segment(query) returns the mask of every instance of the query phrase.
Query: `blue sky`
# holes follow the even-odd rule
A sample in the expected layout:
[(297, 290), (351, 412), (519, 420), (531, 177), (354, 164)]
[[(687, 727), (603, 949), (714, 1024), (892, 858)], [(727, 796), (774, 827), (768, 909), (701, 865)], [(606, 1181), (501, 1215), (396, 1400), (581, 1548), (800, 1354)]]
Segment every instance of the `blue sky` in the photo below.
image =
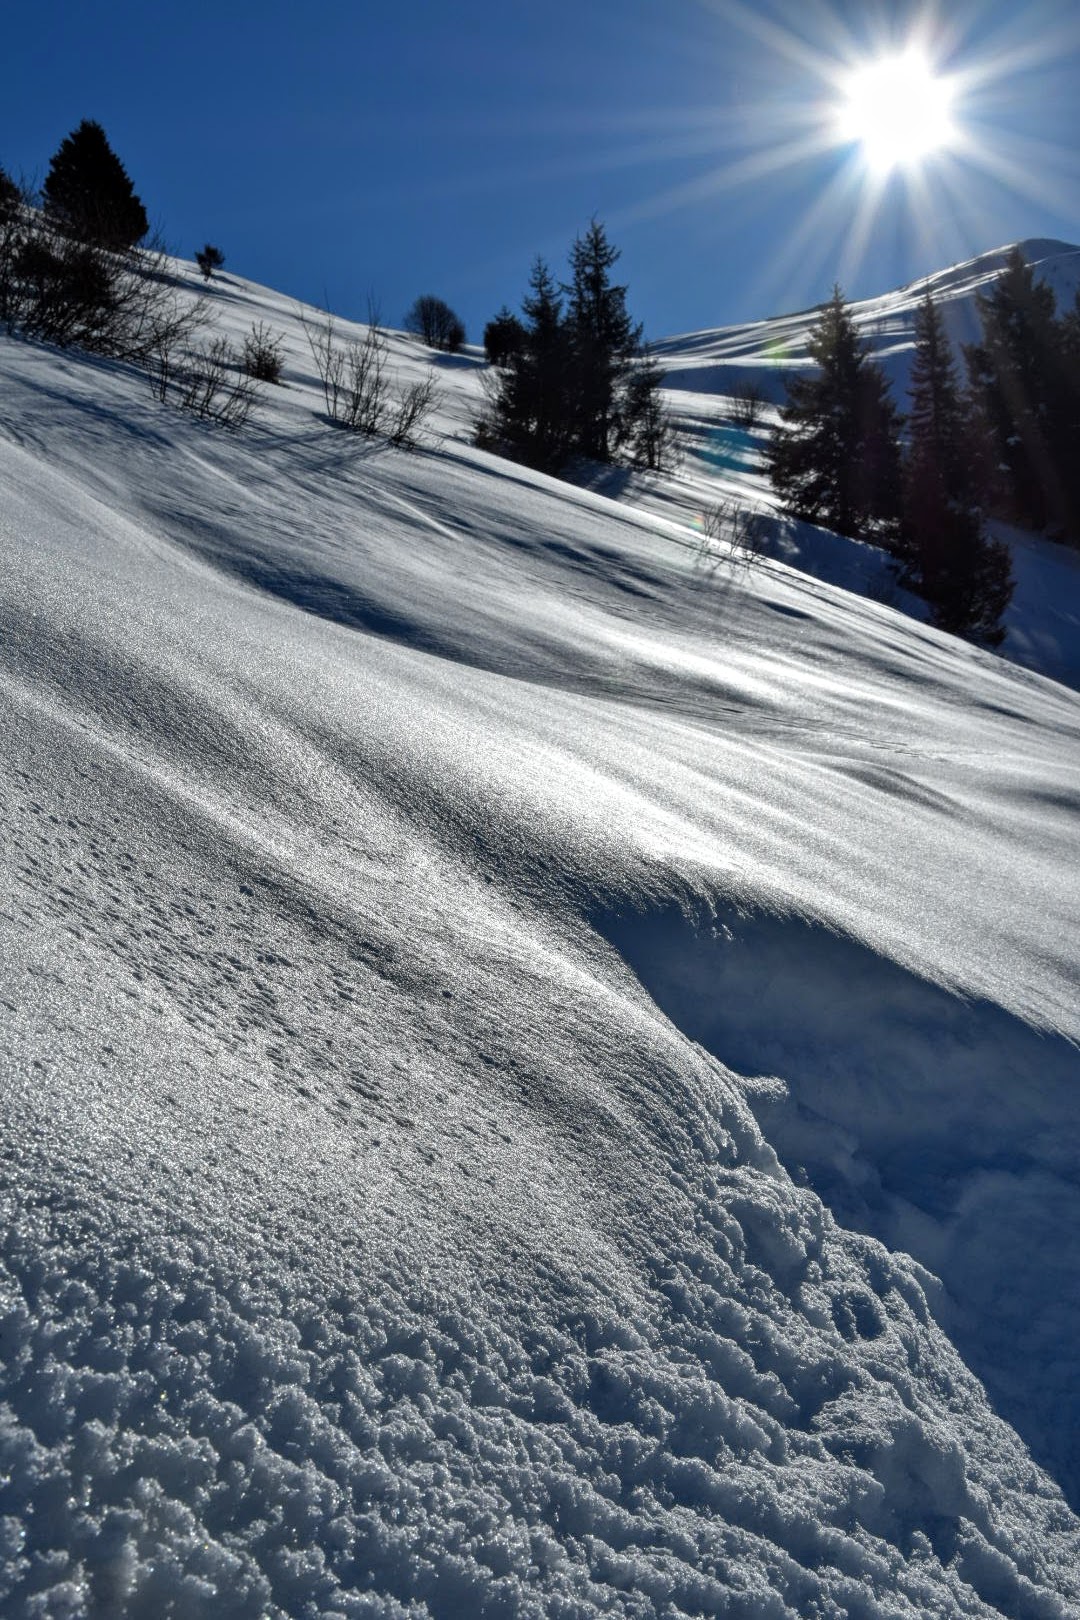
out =
[(1022, 236), (1080, 239), (1080, 4), (1075, 0), (954, 0), (924, 24), (940, 66), (968, 83), (958, 114), (973, 154), (926, 165), (919, 197), (897, 176), (884, 185), (871, 226), (865, 213), (869, 180), (851, 150), (812, 151), (836, 101), (822, 68), (903, 41), (926, 6), (818, 0), (501, 0), (410, 0), (410, 4), (187, 0), (180, 6), (39, 0), (6, 16), (0, 164), (41, 178), (53, 150), (83, 116), (100, 120), (170, 246), (189, 255), (208, 238), (223, 247), (229, 269), (351, 314), (363, 314), (370, 293), (391, 325), (419, 292), (437, 292), (461, 312), (474, 339), (502, 301), (517, 305), (536, 252), (562, 271), (567, 245), (595, 213), (620, 247), (631, 309), (654, 337), (812, 304), (839, 278), (852, 296), (883, 291), (930, 269)]

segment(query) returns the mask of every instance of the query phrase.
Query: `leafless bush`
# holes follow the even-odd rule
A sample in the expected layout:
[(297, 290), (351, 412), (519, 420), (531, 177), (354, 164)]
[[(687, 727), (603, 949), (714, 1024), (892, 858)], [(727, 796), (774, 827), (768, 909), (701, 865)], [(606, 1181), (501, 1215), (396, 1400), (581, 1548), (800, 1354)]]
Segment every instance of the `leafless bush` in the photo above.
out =
[(162, 343), (150, 358), (147, 368), (154, 394), (162, 403), (172, 401), (181, 409), (201, 419), (235, 430), (245, 425), (259, 394), (258, 384), (243, 370), (242, 359), (224, 337), (217, 336), (201, 346), (179, 350), (168, 343)]
[(146, 361), (165, 341), (172, 346), (197, 330), (206, 317), (194, 302), (183, 300), (169, 275), (165, 250), (158, 242), (122, 251), (79, 239), (62, 230), (39, 206), (33, 190), (21, 185), (14, 197), (6, 189), (4, 206), (0, 211), (0, 320), (7, 330), (40, 340), (139, 363)]
[(283, 371), (283, 338), (275, 337), (263, 322), (254, 323), (244, 339), (241, 353), (242, 365), (247, 376), (257, 381), (275, 385), (280, 384)]
[(390, 443), (400, 447), (411, 448), (419, 442), (420, 432), (438, 402), (438, 392), (434, 379), (429, 376), (400, 390), (387, 425), (387, 436)]
[(731, 402), (729, 413), (733, 422), (738, 426), (749, 429), (758, 425), (762, 419), (767, 400), (764, 392), (758, 384), (748, 379), (739, 382), (732, 389), (729, 396)]
[(328, 311), (325, 325), (318, 325), (308, 320), (301, 307), (299, 315), (322, 388), (328, 418), (337, 423), (340, 419), (340, 402), (344, 387), (346, 370), (346, 349), (338, 339), (334, 317)]
[(345, 386), (341, 397), (343, 409), (340, 418), (342, 424), (351, 431), (368, 436), (379, 436), (384, 430), (390, 405), (386, 372), (388, 345), (379, 328), (368, 326), (363, 338), (348, 345), (345, 351)]
[(406, 331), (416, 334), (428, 346), (453, 354), (458, 352), (464, 344), (466, 335), (465, 325), (461, 319), (443, 299), (429, 294), (417, 298), (405, 316), (404, 325)]
[(334, 317), (328, 313), (324, 324), (315, 325), (300, 315), (322, 388), (328, 418), (352, 433), (373, 437), (382, 437), (399, 447), (417, 444), (421, 429), (437, 403), (437, 390), (432, 377), (400, 389), (392, 388), (387, 370), (389, 344), (380, 327), (373, 321), (360, 339), (344, 340), (339, 337)]
[(197, 417), (233, 429), (244, 426), (258, 395), (258, 383), (244, 372), (241, 358), (224, 337), (218, 336), (186, 356), (179, 383), (178, 400), (179, 406)]
[(732, 497), (720, 497), (700, 513), (697, 522), (698, 543), (694, 564), (712, 574), (724, 562), (751, 567), (768, 553), (767, 513), (760, 508), (742, 503)]
[(328, 313), (325, 324), (316, 326), (302, 316), (306, 336), (322, 387), (327, 415), (330, 420), (352, 432), (373, 435), (381, 431), (386, 413), (388, 384), (386, 374), (387, 342), (378, 327), (369, 325), (363, 339), (346, 341), (339, 337), (335, 318)]

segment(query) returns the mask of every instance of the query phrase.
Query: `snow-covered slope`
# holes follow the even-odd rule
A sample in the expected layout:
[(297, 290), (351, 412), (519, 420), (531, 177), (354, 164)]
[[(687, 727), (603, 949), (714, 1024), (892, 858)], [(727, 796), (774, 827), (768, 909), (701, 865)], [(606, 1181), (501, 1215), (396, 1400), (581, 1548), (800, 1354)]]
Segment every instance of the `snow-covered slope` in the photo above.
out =
[[(785, 398), (786, 378), (811, 364), (807, 343), (819, 311), (813, 309), (747, 324), (672, 337), (654, 345), (665, 370), (670, 410), (679, 428), (686, 455), (675, 479), (631, 479), (625, 494), (654, 511), (680, 514), (687, 522), (719, 501), (749, 502), (766, 517), (765, 534), (772, 554), (807, 572), (922, 615), (923, 605), (895, 589), (884, 555), (877, 550), (770, 516), (776, 503), (764, 469), (762, 449), (777, 406)], [(1006, 618), (1005, 657), (1080, 689), (1080, 560), (1076, 552), (1037, 537), (1000, 529), (1013, 549), (1016, 590)], [(1000, 248), (884, 295), (852, 304), (852, 315), (868, 349), (889, 377), (898, 406), (905, 408), (913, 349), (915, 312), (929, 286), (961, 358), (961, 345), (978, 337), (977, 298), (1002, 271), (1009, 249)], [(1080, 286), (1080, 247), (1035, 238), (1018, 244), (1041, 278), (1053, 288), (1061, 310), (1070, 308)], [(732, 424), (732, 394), (751, 383), (767, 402), (760, 427), (750, 431)]]
[[(819, 311), (813, 309), (746, 324), (671, 337), (654, 344), (657, 357), (665, 365), (669, 387), (694, 393), (730, 393), (735, 382), (752, 379), (767, 397), (783, 401), (785, 374), (811, 365), (806, 344)], [(870, 353), (886, 369), (899, 395), (905, 394), (913, 344), (915, 312), (929, 289), (957, 346), (978, 336), (977, 294), (986, 292), (1001, 272), (1011, 248), (1007, 245), (877, 297), (853, 302), (851, 315)], [(1052, 286), (1062, 311), (1070, 307), (1080, 286), (1080, 247), (1052, 240), (1030, 239), (1018, 245), (1040, 279)]]
[[(1080, 701), (1073, 692), (776, 562), (701, 578), (691, 528), (513, 468), (468, 447), (461, 427), (476, 368), (447, 368), (442, 442), (412, 457), (352, 440), (323, 424), (295, 311), (265, 291), (230, 281), (213, 292), (226, 328), (261, 315), (286, 337), (287, 380), (245, 434), (231, 438), (170, 412), (124, 370), (0, 341), (0, 615), (4, 1224), (0, 1238), (0, 1608), (6, 1616), (1074, 1615), (1080, 1612), (1080, 1529), (1059, 1488), (1078, 1496), (1080, 1273), (1075, 840), (1080, 787)], [(427, 362), (417, 346), (394, 340), (395, 365), (410, 375)]]

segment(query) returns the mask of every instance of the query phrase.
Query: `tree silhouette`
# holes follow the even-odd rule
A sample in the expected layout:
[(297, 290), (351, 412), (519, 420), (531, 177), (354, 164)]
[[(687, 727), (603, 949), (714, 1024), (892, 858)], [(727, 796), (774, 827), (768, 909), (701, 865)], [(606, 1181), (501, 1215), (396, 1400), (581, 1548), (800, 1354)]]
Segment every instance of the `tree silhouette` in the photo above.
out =
[(130, 248), (148, 233), (147, 214), (123, 166), (109, 144), (101, 124), (85, 119), (62, 143), (52, 158), (43, 188), (44, 208), (54, 223), (76, 239), (118, 251)]
[(626, 287), (612, 284), (609, 271), (620, 255), (608, 242), (603, 226), (594, 218), (584, 236), (575, 241), (570, 254), (572, 281), (560, 288), (543, 259), (535, 261), (521, 321), (504, 308), (485, 330), (485, 345), (498, 370), (489, 378), (487, 408), (477, 427), (478, 442), (546, 471), (557, 472), (576, 456), (606, 463), (619, 458), (656, 469), (671, 463), (674, 435), (661, 398), (662, 369), (641, 350), (641, 328), (630, 320), (625, 304)]
[(992, 465), (998, 470), (998, 492), (1010, 517), (1039, 530), (1061, 515), (1062, 499), (1052, 446), (1051, 425), (1054, 374), (1059, 364), (1055, 298), (1051, 288), (1038, 281), (1018, 248), (1013, 248), (992, 290), (976, 299), (982, 329), (981, 340), (965, 349), (973, 397), (992, 452)]
[(573, 423), (570, 344), (559, 289), (545, 261), (537, 257), (530, 276), (529, 291), (523, 302), (523, 336), (518, 350), (510, 356), (490, 392), (488, 413), (480, 426), (480, 442), (502, 450), (517, 459), (544, 471), (559, 471), (573, 450)]
[(448, 353), (457, 353), (465, 343), (466, 331), (463, 321), (444, 300), (433, 295), (422, 295), (416, 299), (405, 317), (404, 324), (405, 330), (418, 335), (425, 344)]
[(900, 470), (896, 412), (888, 396), (888, 382), (880, 367), (869, 359), (838, 285), (811, 334), (808, 347), (817, 369), (811, 374), (793, 377), (767, 452), (772, 480), (788, 511), (847, 535), (888, 541), (897, 533), (900, 511)]
[(609, 243), (603, 225), (594, 218), (583, 236), (576, 239), (570, 253), (571, 282), (563, 289), (568, 298), (567, 313), (574, 381), (575, 442), (579, 453), (593, 460), (608, 461), (624, 435), (621, 420), (622, 390), (631, 369), (633, 357), (640, 351), (642, 328), (632, 322), (626, 307), (626, 287), (612, 283), (610, 273), (621, 253)]
[(499, 367), (508, 363), (519, 351), (524, 340), (525, 330), (521, 320), (504, 304), (497, 314), (485, 326), (483, 340), (486, 358), (491, 365)]
[(969, 416), (962, 399), (948, 337), (938, 311), (928, 291), (915, 320), (915, 355), (911, 373), (908, 447), (904, 463), (904, 518), (898, 550), (903, 564), (902, 579), (927, 598), (939, 627), (996, 645), (1005, 636), (1000, 621), (1012, 595), (1011, 559), (1007, 546), (986, 536), (980, 485), (980, 459)]
[(216, 270), (222, 269), (225, 263), (225, 256), (221, 249), (214, 244), (206, 243), (195, 255), (195, 262), (206, 280), (210, 280)]

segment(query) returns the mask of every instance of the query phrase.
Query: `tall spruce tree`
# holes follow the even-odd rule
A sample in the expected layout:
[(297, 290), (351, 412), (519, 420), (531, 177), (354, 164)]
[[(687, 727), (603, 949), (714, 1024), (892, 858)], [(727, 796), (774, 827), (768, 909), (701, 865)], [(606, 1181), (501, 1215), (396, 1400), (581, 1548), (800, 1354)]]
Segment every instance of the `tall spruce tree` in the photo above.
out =
[(543, 471), (559, 471), (572, 454), (574, 414), (572, 403), (570, 341), (559, 288), (546, 262), (538, 256), (530, 276), (529, 291), (522, 304), (524, 318), (520, 340), (496, 374), (488, 395), (488, 407), (478, 427), (478, 441)]
[(626, 308), (626, 286), (612, 284), (610, 272), (621, 254), (608, 240), (603, 225), (594, 218), (583, 236), (576, 239), (570, 252), (571, 281), (564, 289), (568, 301), (567, 312), (574, 375), (575, 447), (583, 457), (602, 462), (611, 460), (624, 435), (623, 416), (626, 383), (641, 347), (642, 327), (633, 323)]
[(971, 390), (981, 427), (989, 446), (998, 508), (1016, 521), (1036, 529), (1067, 526), (1066, 500), (1062, 483), (1062, 453), (1056, 421), (1061, 388), (1061, 342), (1053, 290), (1037, 279), (1018, 248), (1013, 248), (991, 292), (976, 297), (982, 332), (980, 341), (965, 348)]
[(146, 212), (122, 163), (111, 148), (101, 125), (95, 121), (85, 120), (63, 141), (53, 157), (42, 189), (46, 214), (69, 235), (78, 240), (117, 251), (129, 249), (145, 236), (149, 227)]
[(903, 470), (903, 525), (898, 551), (903, 563), (902, 580), (927, 599), (938, 627), (995, 645), (1004, 638), (1001, 619), (1013, 592), (1009, 548), (986, 535), (980, 486), (980, 458), (969, 415), (962, 398), (950, 344), (939, 312), (928, 290), (915, 319), (915, 352), (911, 375), (907, 449)]
[(817, 369), (811, 374), (790, 379), (787, 399), (770, 441), (768, 459), (773, 483), (788, 512), (854, 537), (891, 541), (898, 531), (901, 500), (897, 413), (889, 398), (889, 384), (881, 368), (868, 357), (838, 285), (809, 338), (808, 349)]

